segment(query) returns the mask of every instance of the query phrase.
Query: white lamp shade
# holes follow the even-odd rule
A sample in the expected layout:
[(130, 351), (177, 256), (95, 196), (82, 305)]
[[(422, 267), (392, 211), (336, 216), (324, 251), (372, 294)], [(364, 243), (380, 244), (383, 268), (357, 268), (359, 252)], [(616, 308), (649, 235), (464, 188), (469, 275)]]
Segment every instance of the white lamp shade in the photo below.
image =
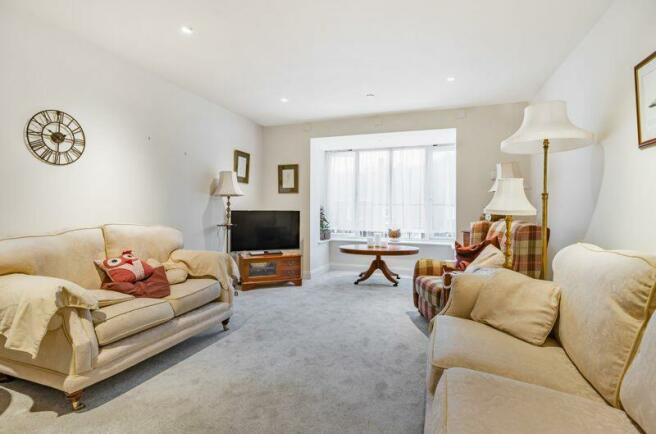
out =
[(496, 164), (496, 176), (493, 184), (489, 191), (490, 192), (496, 192), (497, 188), (497, 180), (501, 178), (515, 178), (520, 176), (519, 170), (515, 170), (516, 162), (503, 162)]
[(534, 154), (543, 152), (543, 140), (549, 139), (549, 151), (554, 152), (567, 151), (587, 146), (593, 143), (594, 137), (592, 133), (574, 126), (568, 117), (565, 101), (551, 101), (529, 105), (525, 110), (522, 125), (513, 135), (501, 143), (501, 152), (517, 154)]
[(215, 196), (243, 196), (244, 194), (238, 185), (236, 173), (232, 171), (220, 171), (219, 176), (218, 185), (214, 193)]
[(530, 203), (525, 194), (522, 178), (499, 178), (497, 184), (497, 189), (491, 201), (484, 209), (484, 213), (488, 214), (505, 215), (530, 216), (536, 214), (536, 208)]

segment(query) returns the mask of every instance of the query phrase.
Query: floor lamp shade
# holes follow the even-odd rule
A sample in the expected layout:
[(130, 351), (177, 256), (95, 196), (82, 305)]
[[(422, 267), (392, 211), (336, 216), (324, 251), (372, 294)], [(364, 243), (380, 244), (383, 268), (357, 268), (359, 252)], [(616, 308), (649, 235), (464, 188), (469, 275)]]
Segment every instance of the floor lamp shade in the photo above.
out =
[(503, 178), (515, 178), (520, 176), (519, 171), (515, 169), (516, 163), (514, 162), (504, 162), (496, 164), (496, 176), (493, 184), (489, 191), (490, 192), (497, 192), (498, 179)]
[(564, 101), (549, 101), (530, 105), (525, 108), (523, 121), (519, 129), (510, 137), (501, 143), (501, 152), (516, 154), (535, 154), (543, 152), (543, 141), (549, 139), (549, 151), (554, 152), (566, 151), (592, 145), (594, 137), (592, 133), (575, 126), (568, 118), (566, 105)]

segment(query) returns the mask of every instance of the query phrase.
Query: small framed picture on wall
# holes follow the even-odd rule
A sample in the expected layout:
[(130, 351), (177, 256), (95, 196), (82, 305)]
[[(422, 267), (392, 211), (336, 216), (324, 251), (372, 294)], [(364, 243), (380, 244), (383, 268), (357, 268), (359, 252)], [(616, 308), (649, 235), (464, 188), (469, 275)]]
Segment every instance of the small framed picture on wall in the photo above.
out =
[(289, 164), (287, 165), (278, 165), (278, 193), (298, 193), (298, 177), (299, 164)]
[(250, 154), (239, 150), (234, 150), (234, 167), (233, 169), (236, 173), (238, 182), (248, 184), (249, 180), (250, 162)]
[(640, 148), (652, 145), (656, 145), (656, 51), (636, 66), (634, 71), (635, 77), (636, 100), (638, 123), (638, 137)]

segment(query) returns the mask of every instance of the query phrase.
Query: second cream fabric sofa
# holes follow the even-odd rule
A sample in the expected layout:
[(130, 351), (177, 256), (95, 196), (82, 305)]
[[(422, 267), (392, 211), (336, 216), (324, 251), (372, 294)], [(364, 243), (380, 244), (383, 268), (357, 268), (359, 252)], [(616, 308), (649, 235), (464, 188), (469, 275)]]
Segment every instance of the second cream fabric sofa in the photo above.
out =
[(632, 252), (605, 251), (591, 245), (577, 244), (564, 249), (554, 258), (554, 280), (561, 288), (559, 316), (552, 336), (541, 346), (533, 345), (469, 318), (479, 292), (489, 276), (459, 274), (452, 283), (451, 296), (444, 310), (433, 319), (428, 354), (425, 432), (457, 434), (488, 433), (635, 433), (639, 432), (656, 433), (656, 318), (651, 318), (656, 306), (656, 258)]
[[(171, 286), (171, 295), (162, 299), (138, 298), (117, 292), (101, 290), (102, 276), (93, 261), (120, 255), (123, 250), (130, 249), (140, 258), (166, 262), (174, 252), (180, 252), (183, 247), (182, 233), (176, 229), (160, 226), (106, 225), (102, 227), (74, 230), (55, 235), (14, 238), (0, 241), (0, 279), (27, 279), (31, 276), (42, 276), (70, 281), (84, 288), (98, 300), (98, 309), (92, 310), (67, 307), (59, 310), (49, 323), (47, 332), (34, 359), (29, 353), (5, 348), (6, 337), (0, 335), (0, 374), (21, 378), (64, 391), (76, 410), (83, 407), (80, 400), (82, 389), (124, 370), (218, 323), (226, 328), (232, 313), (232, 287), (209, 276), (199, 276)], [(209, 254), (213, 260), (218, 253), (192, 252), (195, 255)]]

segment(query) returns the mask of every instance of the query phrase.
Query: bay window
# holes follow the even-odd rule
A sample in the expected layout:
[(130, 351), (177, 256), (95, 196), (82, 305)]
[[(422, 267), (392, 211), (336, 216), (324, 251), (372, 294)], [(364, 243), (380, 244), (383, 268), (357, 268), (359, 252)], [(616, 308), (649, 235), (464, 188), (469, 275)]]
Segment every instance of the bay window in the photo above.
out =
[(333, 151), (326, 152), (326, 176), (325, 207), (334, 237), (362, 237), (377, 233), (386, 233), (389, 228), (401, 228), (402, 238), (408, 240), (454, 240), (456, 231), (455, 209), (456, 193), (456, 156), (455, 145), (434, 145), (430, 146)]

